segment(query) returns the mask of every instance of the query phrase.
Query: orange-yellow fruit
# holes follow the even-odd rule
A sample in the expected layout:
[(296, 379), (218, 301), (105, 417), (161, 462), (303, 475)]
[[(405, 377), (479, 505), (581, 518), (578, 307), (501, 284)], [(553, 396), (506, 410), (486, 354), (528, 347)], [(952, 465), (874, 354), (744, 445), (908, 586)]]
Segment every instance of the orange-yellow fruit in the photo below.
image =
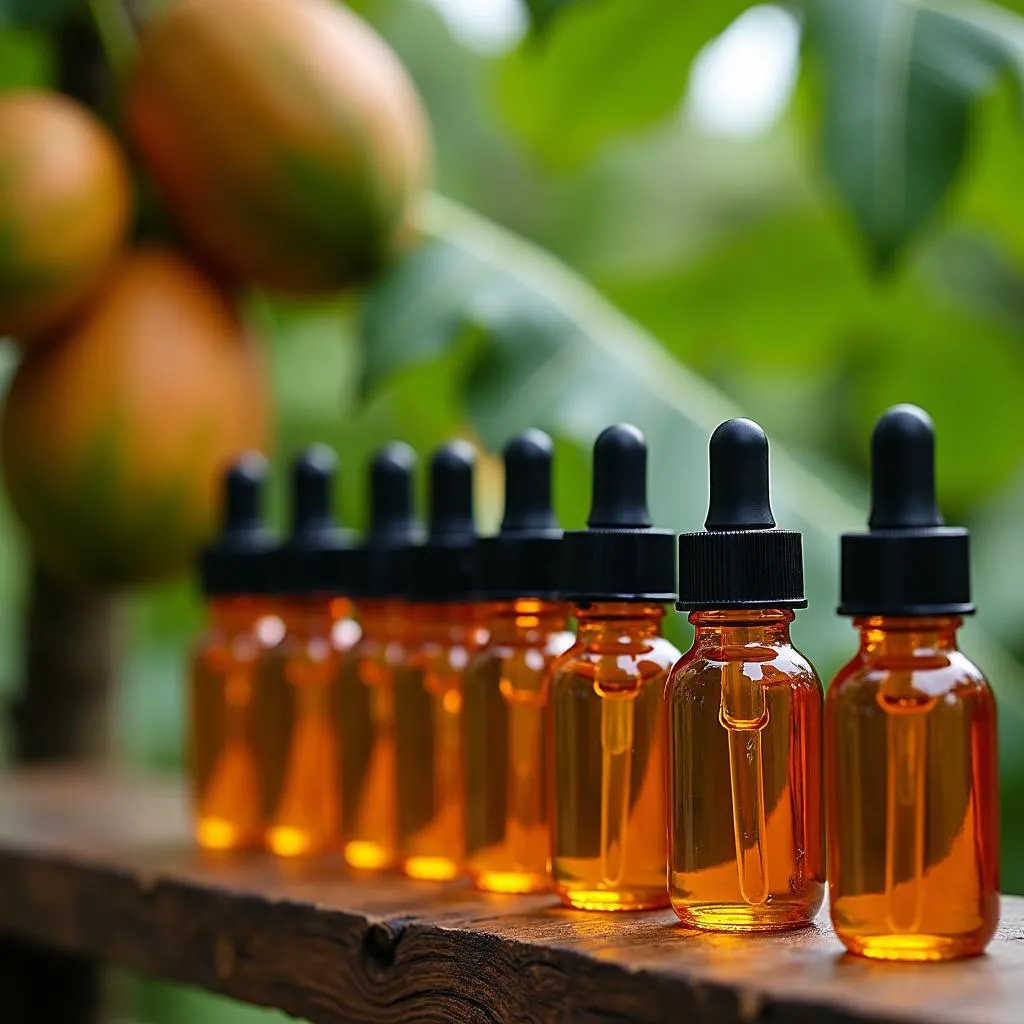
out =
[(291, 293), (324, 293), (372, 276), (398, 251), (409, 234), (410, 217), (426, 177), (429, 153), (428, 127), (417, 94), (399, 60), (366, 23), (335, 0), (182, 0), (158, 14), (144, 32), (127, 93), (127, 124), (132, 138), (184, 234), (215, 264), (233, 276)]
[(161, 249), (142, 249), (128, 255), (84, 317), (66, 334), (28, 352), (15, 373), (0, 423), (3, 468), (9, 497), (40, 558), (59, 573), (92, 584), (118, 585), (160, 578), (187, 567), (216, 523), (219, 478), (225, 466), (244, 450), (265, 448), (268, 429), (268, 391), (258, 355), (228, 300), (182, 258)]
[(131, 210), (130, 181), (126, 163), (112, 135), (94, 115), (73, 100), (50, 92), (20, 92), (0, 96), (0, 335), (29, 341), (61, 324), (97, 289), (124, 243)]

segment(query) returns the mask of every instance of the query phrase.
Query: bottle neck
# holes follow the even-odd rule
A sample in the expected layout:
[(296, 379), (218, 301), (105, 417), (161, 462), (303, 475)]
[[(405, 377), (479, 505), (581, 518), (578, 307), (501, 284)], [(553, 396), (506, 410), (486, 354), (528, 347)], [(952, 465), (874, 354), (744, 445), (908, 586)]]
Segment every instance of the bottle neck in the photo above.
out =
[(482, 626), (484, 606), (474, 602), (441, 602), (437, 603), (413, 603), (408, 606), (410, 613), (410, 622), (416, 638), (422, 642), (437, 643), (473, 643), (476, 632)]
[(855, 618), (854, 623), (860, 631), (860, 654), (868, 659), (895, 655), (904, 657), (927, 656), (937, 653), (957, 651), (958, 647), (957, 631), (962, 623), (961, 616), (931, 616), (897, 617), (876, 616)]
[(311, 595), (290, 595), (282, 597), (277, 610), (285, 624), (289, 633), (298, 636), (307, 636), (329, 634), (335, 623), (351, 616), (352, 608), (351, 602), (348, 598), (321, 594)]
[(265, 613), (268, 606), (266, 601), (257, 595), (244, 594), (240, 595), (220, 596), (211, 598), (208, 603), (207, 610), (209, 624), (214, 629), (226, 632), (237, 632), (253, 628), (260, 617)]
[(358, 601), (354, 609), (364, 636), (371, 638), (392, 638), (407, 629), (408, 609), (404, 602), (395, 598), (390, 599), (367, 599)]
[(775, 649), (792, 645), (789, 627), (795, 616), (790, 609), (695, 610), (688, 616), (695, 629), (692, 650), (708, 653), (715, 660), (749, 659), (758, 647)]
[(577, 606), (576, 611), (578, 626), (578, 641), (582, 643), (601, 643), (613, 640), (653, 638), (660, 635), (665, 611), (662, 605), (643, 602), (595, 602), (586, 606)]
[(529, 641), (540, 635), (547, 635), (563, 631), (567, 628), (569, 608), (565, 603), (534, 598), (520, 598), (506, 602), (490, 602), (486, 607), (486, 617), (491, 641), (495, 643), (509, 643)]

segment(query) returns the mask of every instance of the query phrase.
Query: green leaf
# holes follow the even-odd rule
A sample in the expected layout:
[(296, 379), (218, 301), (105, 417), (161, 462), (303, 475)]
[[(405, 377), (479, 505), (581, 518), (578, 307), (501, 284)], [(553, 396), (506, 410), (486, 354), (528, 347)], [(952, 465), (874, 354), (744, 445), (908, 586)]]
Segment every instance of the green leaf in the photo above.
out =
[(820, 60), (824, 93), (823, 156), (825, 168), (854, 219), (878, 268), (889, 268), (905, 244), (933, 215), (963, 166), (972, 102), (989, 87), (1007, 59), (1007, 51), (989, 29), (963, 18), (954, 4), (933, 8), (915, 0), (815, 0), (808, 7), (808, 36)]
[(7, 27), (0, 20), (0, 92), (18, 89), (45, 87), (52, 81), (54, 68), (53, 52), (50, 38), (39, 30)]
[[(458, 372), (462, 399), (481, 439), (495, 451), (512, 434), (531, 425), (539, 426), (589, 452), (596, 434), (610, 422), (635, 422), (647, 434), (652, 512), (656, 523), (682, 531), (699, 528), (707, 510), (707, 439), (718, 422), (741, 412), (733, 403), (669, 355), (655, 339), (613, 307), (555, 258), (451, 202), (434, 197), (425, 209), (424, 228), (428, 241), (403, 261), (367, 296), (360, 325), (365, 349), (364, 386), (372, 391), (398, 374), (429, 366), (456, 346), (468, 353)], [(826, 677), (852, 653), (854, 637), (849, 623), (836, 619), (838, 533), (864, 528), (866, 501), (858, 506), (805, 467), (780, 444), (772, 444), (773, 505), (780, 525), (803, 531), (809, 610), (800, 613), (796, 631)], [(1024, 714), (1024, 671), (978, 627), (972, 627), (971, 649), (983, 664), (991, 666), (1004, 701), (1020, 719)]]
[[(524, 0), (533, 28), (539, 33), (547, 29), (554, 18), (571, 5), (581, 2), (581, 0)], [(585, 0), (592, 3), (596, 0)]]
[(0, 25), (6, 23), (25, 27), (48, 26), (55, 24), (76, 10), (84, 6), (83, 0), (0, 0)]
[(610, 141), (661, 120), (679, 107), (689, 78), (689, 66), (698, 51), (750, 5), (750, 0), (715, 0), (711, 2), (648, 0), (590, 0), (573, 4), (552, 23), (543, 38), (529, 37), (504, 61), (499, 81), (501, 98), (509, 119), (539, 157), (554, 167), (577, 167)]

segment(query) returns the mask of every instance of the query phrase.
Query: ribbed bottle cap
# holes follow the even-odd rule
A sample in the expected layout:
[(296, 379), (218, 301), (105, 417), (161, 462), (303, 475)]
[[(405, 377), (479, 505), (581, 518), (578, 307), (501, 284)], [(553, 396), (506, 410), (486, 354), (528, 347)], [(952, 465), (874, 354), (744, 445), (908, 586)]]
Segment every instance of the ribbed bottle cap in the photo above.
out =
[(296, 456), (291, 466), (291, 490), (292, 512), (290, 532), (275, 554), (277, 592), (291, 595), (326, 594), (345, 594), (348, 590), (346, 553), (353, 547), (355, 536), (351, 531), (341, 529), (335, 522), (332, 510), (334, 481), (337, 467), (337, 458), (331, 449), (323, 445), (312, 445)]
[(398, 441), (387, 444), (373, 456), (369, 468), (370, 522), (363, 544), (352, 552), (349, 559), (352, 596), (372, 598), (390, 598), (404, 596), (409, 572), (409, 550), (423, 540), (422, 530), (413, 508), (413, 478), (417, 456), (410, 446)]
[(261, 509), (262, 495), (268, 473), (267, 460), (262, 454), (253, 451), (244, 453), (223, 476), (223, 517), (220, 534), (201, 552), (200, 563), (201, 586), (205, 594), (210, 597), (266, 593), (269, 584), (268, 560), (276, 545), (275, 536), (264, 526)]
[(802, 546), (800, 533), (777, 529), (770, 504), (768, 440), (760, 426), (749, 419), (735, 418), (720, 424), (710, 437), (709, 452), (710, 500), (704, 531), (679, 535), (679, 599), (676, 606), (681, 610), (704, 610), (738, 608), (803, 608), (807, 603), (803, 590)]
[(558, 595), (562, 533), (553, 511), (551, 492), (553, 445), (549, 435), (531, 428), (514, 438), (506, 445), (503, 453), (505, 470), (505, 500), (504, 515), (498, 535), (480, 540), (481, 578), (480, 598), (497, 600), (523, 597), (554, 598)]
[(902, 616), (970, 614), (975, 610), (970, 595), (969, 538), (967, 529), (945, 526), (937, 505), (934, 476), (934, 426), (928, 414), (916, 406), (905, 404), (892, 407), (878, 420), (872, 435), (872, 504), (867, 533), (845, 534), (841, 540), (841, 601), (838, 614), (857, 616), (881, 615)]
[(647, 505), (647, 449), (643, 434), (629, 423), (606, 428), (595, 442), (593, 458), (593, 496), (587, 530), (566, 532), (563, 539), (562, 592), (564, 597), (579, 604), (613, 600), (667, 602), (675, 600), (675, 537), (670, 531), (653, 529)]
[(431, 463), (427, 540), (410, 551), (406, 597), (412, 602), (447, 602), (467, 600), (474, 597), (478, 586), (478, 547), (473, 515), (473, 481), (475, 454), (471, 445), (459, 439), (441, 446), (434, 454)]

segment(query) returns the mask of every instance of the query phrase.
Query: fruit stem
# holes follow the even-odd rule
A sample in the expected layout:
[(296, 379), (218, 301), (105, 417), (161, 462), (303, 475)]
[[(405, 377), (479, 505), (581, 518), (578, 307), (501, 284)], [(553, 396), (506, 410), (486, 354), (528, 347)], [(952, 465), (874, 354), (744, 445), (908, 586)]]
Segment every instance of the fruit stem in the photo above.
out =
[(128, 10), (120, 0), (89, 0), (88, 7), (104, 52), (116, 78), (120, 81), (125, 75), (137, 48), (137, 36), (135, 26)]

